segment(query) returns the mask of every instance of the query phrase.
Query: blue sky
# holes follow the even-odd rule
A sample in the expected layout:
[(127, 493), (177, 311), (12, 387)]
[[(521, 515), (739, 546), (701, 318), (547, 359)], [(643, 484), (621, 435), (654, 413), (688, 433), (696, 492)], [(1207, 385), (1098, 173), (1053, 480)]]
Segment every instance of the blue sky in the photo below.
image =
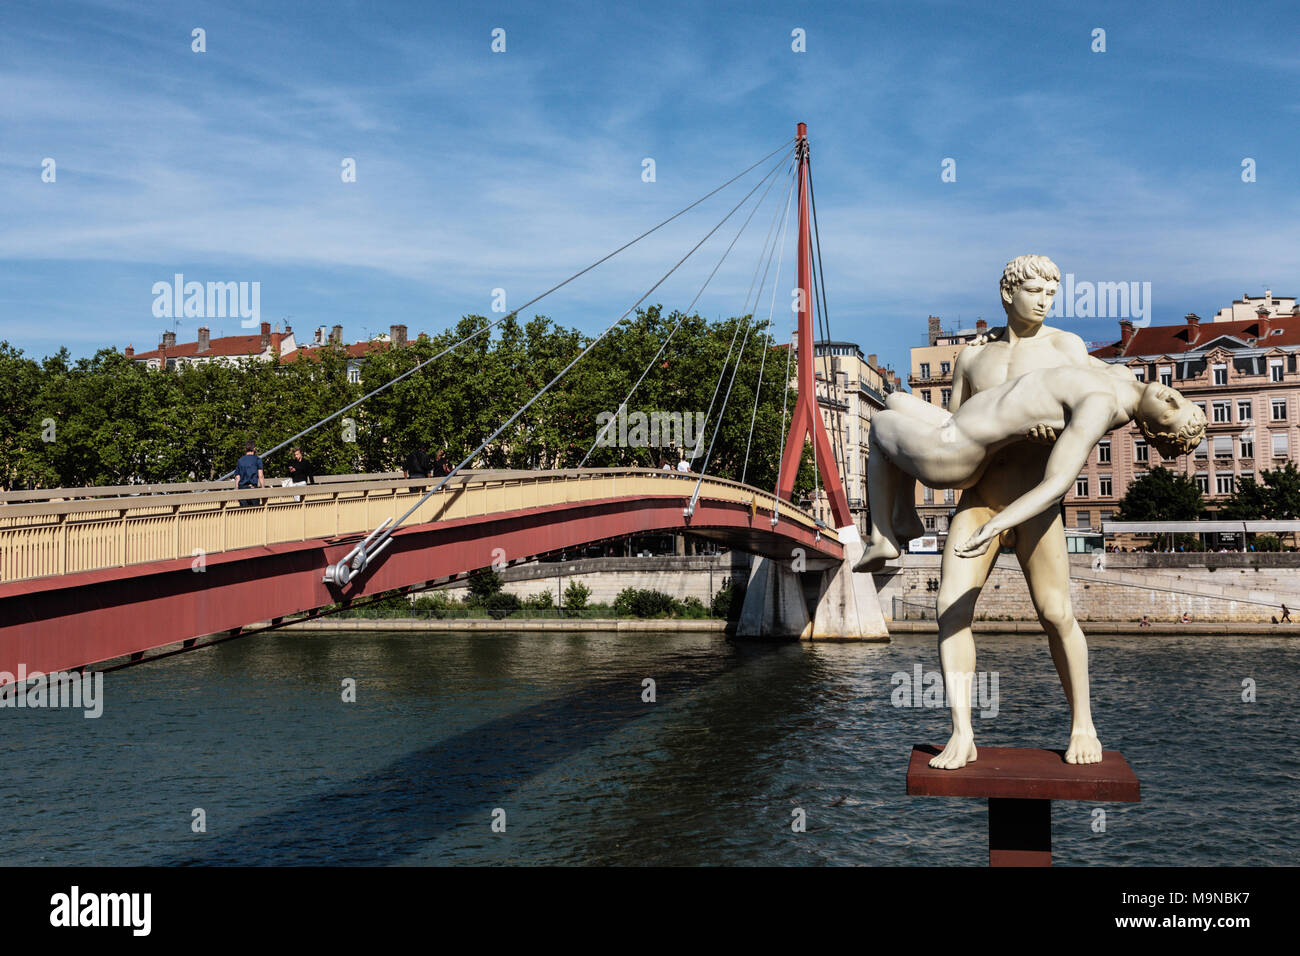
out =
[[(1176, 322), (1189, 310), (1206, 317), (1244, 293), (1299, 294), (1300, 63), (1293, 46), (1300, 17), (1289, 3), (1253, 3), (1244, 14), (1225, 4), (746, 3), (742, 4), (140, 3), (5, 2), (0, 59), (0, 337), (38, 357), (66, 345), (77, 356), (105, 347), (155, 348), (167, 320), (154, 317), (152, 286), (180, 272), (193, 281), (260, 281), (262, 318), (292, 324), (299, 335), (339, 322), (351, 341), (404, 321), (412, 333), (444, 329), (464, 313), (489, 314), (495, 287), (514, 308), (729, 178), (809, 124), (832, 330), (903, 370), (932, 313), (953, 327), (1002, 318), (996, 283), (1006, 260), (1025, 251), (1048, 254), (1079, 280), (1151, 282), (1155, 323)], [(733, 189), (529, 310), (593, 332), (615, 320), (741, 197)], [(771, 196), (697, 307), (708, 316), (740, 313), (768, 224)], [(725, 228), (649, 300), (684, 308), (734, 233)], [(1062, 319), (1090, 342), (1116, 338), (1115, 319)], [(776, 307), (788, 323), (791, 233)], [(209, 319), (214, 335), (238, 333), (238, 320)], [(191, 341), (203, 319), (180, 319), (178, 338)], [(340, 181), (343, 158), (356, 159), (357, 182)], [(193, 28), (206, 30), (206, 53), (191, 52)], [(56, 160), (56, 182), (41, 182), (43, 158)], [(1243, 158), (1255, 159), (1257, 182), (1242, 182)], [(793, 29), (806, 30), (806, 53), (791, 51)], [(490, 50), (495, 27), (506, 29), (506, 52)], [(941, 162), (956, 160), (956, 182), (941, 182)], [(656, 182), (642, 182), (643, 158), (655, 159)], [(1106, 52), (1092, 52), (1094, 28), (1106, 30)]]

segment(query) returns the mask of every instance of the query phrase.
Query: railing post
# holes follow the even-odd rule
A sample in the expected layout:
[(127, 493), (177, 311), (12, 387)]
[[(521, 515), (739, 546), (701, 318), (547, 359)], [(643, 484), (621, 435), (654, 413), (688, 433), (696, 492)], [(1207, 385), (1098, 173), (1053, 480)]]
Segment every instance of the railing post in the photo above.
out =
[(119, 557), (121, 566), (125, 567), (127, 563), (127, 509), (122, 507), (121, 511), (120, 528)]
[(179, 559), (180, 555), (180, 541), (179, 526), (180, 504), (173, 506), (173, 514), (174, 520), (173, 525), (174, 531), (173, 535), (174, 541), (174, 559)]
[(69, 570), (68, 537), (68, 514), (61, 515), (61, 530), (62, 558), (62, 573), (66, 574)]

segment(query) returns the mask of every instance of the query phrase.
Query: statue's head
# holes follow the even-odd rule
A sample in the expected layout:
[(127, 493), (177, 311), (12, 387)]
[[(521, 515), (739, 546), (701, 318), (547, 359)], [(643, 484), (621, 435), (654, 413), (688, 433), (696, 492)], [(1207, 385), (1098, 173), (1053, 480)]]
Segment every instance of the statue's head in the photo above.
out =
[(1192, 452), (1203, 440), (1206, 430), (1206, 417), (1199, 407), (1189, 401), (1176, 390), (1157, 382), (1145, 384), (1134, 418), (1135, 423), (1150, 444), (1154, 446), (1163, 458), (1174, 458)]
[(1012, 260), (1005, 266), (1000, 285), (1003, 305), (1009, 319), (1014, 316), (1026, 323), (1041, 324), (1050, 310), (1060, 279), (1060, 269), (1049, 258), (1039, 255), (1023, 255)]

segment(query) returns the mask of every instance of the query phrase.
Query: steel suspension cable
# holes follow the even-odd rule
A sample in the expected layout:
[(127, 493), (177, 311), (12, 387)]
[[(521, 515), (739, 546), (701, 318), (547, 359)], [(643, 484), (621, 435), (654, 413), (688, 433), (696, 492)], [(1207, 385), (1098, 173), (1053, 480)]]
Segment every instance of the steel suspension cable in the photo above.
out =
[[(699, 300), (749, 224), (755, 214), (766, 198), (772, 187), (778, 180), (774, 178), (756, 204), (685, 311), (680, 313), (679, 317), (657, 351), (620, 404), (620, 410), (625, 407), (660, 357), (692, 309)], [(614, 423), (612, 418), (600, 432), (578, 465), (579, 469), (584, 467), (591, 455)], [(793, 163), (787, 172), (788, 174), (793, 170)], [(753, 280), (751, 280), (751, 292), (753, 287)], [(764, 250), (768, 243), (765, 239)], [(764, 179), (771, 175), (770, 171)]]
[[(784, 244), (791, 198), (793, 194), (794, 181), (792, 178), (782, 218), (780, 238), (777, 245), (772, 248), (779, 251), (777, 258), (777, 268), (773, 278), (772, 293), (769, 306), (769, 316), (767, 322), (767, 345), (763, 350), (755, 395), (742, 472), (741, 483), (745, 483), (755, 424), (767, 353), (774, 345), (774, 333), (772, 325), (775, 297), (783, 261)], [(763, 280), (766, 281), (766, 267)], [(788, 378), (785, 386), (788, 392)], [(784, 422), (781, 430), (784, 432)]]
[[(830, 336), (829, 315), (825, 297), (826, 291), (824, 276), (824, 262), (821, 251), (810, 157), (808, 157), (808, 169), (809, 194), (817, 262), (817, 267), (813, 275), (814, 286), (819, 292), (821, 304), (820, 313), (828, 349), (830, 346)], [(840, 472), (842, 482), (846, 474), (847, 450), (844, 444), (843, 424), (838, 405), (834, 409), (837, 425), (837, 442), (835, 446), (841, 457)], [(832, 375), (828, 374), (828, 384)], [(821, 281), (817, 283), (819, 273)]]
[[(395, 520), (387, 520), (378, 528), (340, 564), (345, 564), (357, 556), (358, 570), (365, 567), (371, 559), (386, 547), (395, 531), (430, 498), (440, 490), (535, 402), (546, 393), (589, 353), (638, 306), (662, 284), (741, 208), (766, 180), (766, 175), (701, 239), (617, 319), (594, 339), (563, 369), (512, 415), (473, 451), (426, 493), (400, 517)], [(780, 162), (773, 168), (779, 168)]]
[[(537, 302), (599, 266), (683, 215), (737, 181), (778, 153), (789, 148), (793, 140), (789, 140), (730, 179), (661, 222), (623, 245), (535, 297), (516, 309), (463, 338), (436, 355), (421, 362), (384, 384), (270, 449), (260, 457), (266, 458), (383, 391), (508, 319), (516, 316)], [(233, 470), (216, 480), (228, 480), (238, 472)]]

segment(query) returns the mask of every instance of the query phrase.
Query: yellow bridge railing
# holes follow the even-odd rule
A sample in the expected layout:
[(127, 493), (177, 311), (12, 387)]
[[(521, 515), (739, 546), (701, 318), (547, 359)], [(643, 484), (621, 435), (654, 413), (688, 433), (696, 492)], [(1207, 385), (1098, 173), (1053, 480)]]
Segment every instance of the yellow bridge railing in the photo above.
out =
[[(385, 520), (402, 516), (438, 479), (384, 479), (271, 488), (148, 494), (102, 497), (97, 489), (65, 489), (67, 500), (0, 502), (0, 583), (219, 553), (243, 548), (369, 532)], [(403, 526), (625, 497), (689, 499), (699, 475), (644, 469), (587, 469), (579, 470), (462, 472), (422, 505)], [(700, 499), (736, 502), (770, 515), (775, 505), (779, 520), (793, 522), (811, 531), (818, 529), (816, 518), (767, 492), (724, 479), (704, 477)], [(823, 537), (839, 541), (833, 529), (820, 527)]]

